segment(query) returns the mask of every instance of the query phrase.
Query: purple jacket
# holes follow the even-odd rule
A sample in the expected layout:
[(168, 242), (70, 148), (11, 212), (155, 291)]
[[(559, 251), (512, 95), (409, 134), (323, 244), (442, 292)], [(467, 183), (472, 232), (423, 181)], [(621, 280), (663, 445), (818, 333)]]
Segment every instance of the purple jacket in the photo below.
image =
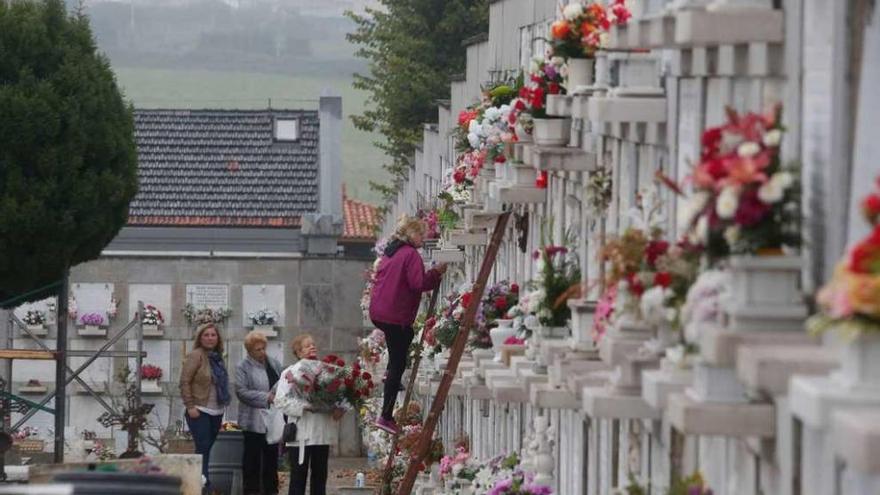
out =
[(429, 291), (439, 286), (441, 279), (440, 273), (433, 269), (425, 271), (422, 259), (414, 247), (404, 243), (391, 257), (383, 256), (374, 277), (369, 313), (370, 319), (376, 322), (405, 326), (411, 326), (416, 318), (422, 292)]

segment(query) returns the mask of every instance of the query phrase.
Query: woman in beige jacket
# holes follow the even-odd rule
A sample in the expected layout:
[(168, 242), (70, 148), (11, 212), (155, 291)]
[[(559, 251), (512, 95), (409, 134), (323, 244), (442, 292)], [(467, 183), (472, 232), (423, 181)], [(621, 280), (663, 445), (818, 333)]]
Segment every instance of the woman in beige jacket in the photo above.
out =
[(196, 453), (202, 454), (202, 466), (203, 482), (206, 489), (210, 486), (208, 475), (209, 454), (220, 430), (225, 409), (230, 402), (228, 374), (223, 359), (223, 341), (214, 323), (206, 323), (197, 327), (194, 350), (186, 356), (179, 380), (181, 396), (186, 409), (185, 416), (188, 428), (193, 437)]

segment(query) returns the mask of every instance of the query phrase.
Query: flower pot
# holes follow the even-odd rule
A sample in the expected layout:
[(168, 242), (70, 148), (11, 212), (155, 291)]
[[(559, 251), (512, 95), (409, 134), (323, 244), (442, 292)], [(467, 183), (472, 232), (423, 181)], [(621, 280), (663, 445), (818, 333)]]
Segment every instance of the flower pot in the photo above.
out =
[(566, 88), (569, 94), (582, 92), (593, 85), (595, 61), (594, 59), (580, 58), (570, 58), (567, 63), (568, 67), (568, 79)]
[(78, 330), (78, 335), (85, 337), (106, 337), (107, 333), (107, 329), (97, 325), (82, 325)]
[(144, 324), (142, 327), (142, 332), (145, 337), (160, 337), (164, 335), (164, 333), (158, 325), (153, 325)]
[(730, 292), (724, 308), (729, 320), (728, 328), (738, 331), (785, 331), (802, 332), (807, 312), (800, 286), (802, 259), (798, 256), (732, 256), (730, 260), (729, 270), (731, 277)]
[(157, 380), (142, 380), (141, 385), (141, 392), (148, 394), (157, 394), (162, 393), (162, 389)]
[(535, 145), (544, 146), (564, 146), (568, 144), (570, 138), (572, 122), (570, 118), (558, 118), (556, 119), (534, 119), (534, 130), (533, 137)]
[(40, 324), (32, 325), (28, 324), (26, 327), (27, 331), (36, 336), (43, 336), (47, 335), (48, 331), (44, 324)]
[(862, 332), (844, 343), (842, 347), (841, 364), (837, 377), (846, 387), (869, 390), (873, 393), (880, 393), (880, 382), (878, 378), (880, 374), (880, 334)]
[(275, 329), (274, 325), (254, 325), (252, 330), (259, 332), (263, 334), (267, 337), (272, 338), (277, 337), (277, 332)]
[(502, 358), (501, 353), (501, 348), (507, 338), (515, 336), (517, 330), (512, 326), (513, 320), (509, 319), (497, 319), (498, 326), (490, 330), (490, 336), (492, 343), (492, 347), (495, 355), (494, 358), (495, 362), (501, 362)]

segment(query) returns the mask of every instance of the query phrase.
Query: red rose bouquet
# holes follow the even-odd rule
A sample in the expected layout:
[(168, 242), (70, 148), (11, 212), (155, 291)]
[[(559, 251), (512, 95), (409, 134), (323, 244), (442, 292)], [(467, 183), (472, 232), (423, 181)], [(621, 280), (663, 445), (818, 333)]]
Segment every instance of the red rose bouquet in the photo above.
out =
[(374, 386), (370, 374), (362, 371), (359, 365), (348, 367), (344, 360), (334, 355), (329, 355), (320, 361), (314, 360), (302, 360), (298, 372), (286, 377), (291, 384), (291, 391), (310, 403), (312, 409), (321, 412), (328, 412), (347, 404), (357, 409), (363, 405), (363, 401), (370, 393)]

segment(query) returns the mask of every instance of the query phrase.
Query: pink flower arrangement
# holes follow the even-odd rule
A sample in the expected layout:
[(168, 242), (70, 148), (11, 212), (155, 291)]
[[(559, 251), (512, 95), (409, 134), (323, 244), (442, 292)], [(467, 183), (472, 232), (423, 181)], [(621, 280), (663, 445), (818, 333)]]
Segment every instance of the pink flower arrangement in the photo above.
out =
[(598, 299), (594, 315), (593, 326), (593, 338), (596, 342), (601, 339), (611, 321), (612, 316), (614, 312), (617, 293), (617, 285), (612, 283)]
[(104, 318), (101, 314), (97, 313), (88, 313), (82, 316), (81, 321), (83, 325), (87, 325), (100, 326), (104, 324)]
[(150, 364), (146, 364), (141, 367), (140, 375), (143, 380), (153, 381), (157, 381), (161, 379), (163, 375), (163, 371), (160, 367)]
[(523, 345), (525, 344), (525, 340), (514, 336), (510, 336), (504, 341), (504, 345)]
[(701, 159), (689, 179), (696, 191), (686, 208), (682, 221), (692, 243), (706, 247), (710, 258), (719, 259), (731, 254), (751, 254), (800, 245), (799, 220), (799, 188), (795, 174), (782, 168), (779, 149), (783, 133), (780, 106), (765, 115), (750, 113), (742, 115), (728, 108), (728, 121), (721, 126), (708, 129), (703, 133)]

